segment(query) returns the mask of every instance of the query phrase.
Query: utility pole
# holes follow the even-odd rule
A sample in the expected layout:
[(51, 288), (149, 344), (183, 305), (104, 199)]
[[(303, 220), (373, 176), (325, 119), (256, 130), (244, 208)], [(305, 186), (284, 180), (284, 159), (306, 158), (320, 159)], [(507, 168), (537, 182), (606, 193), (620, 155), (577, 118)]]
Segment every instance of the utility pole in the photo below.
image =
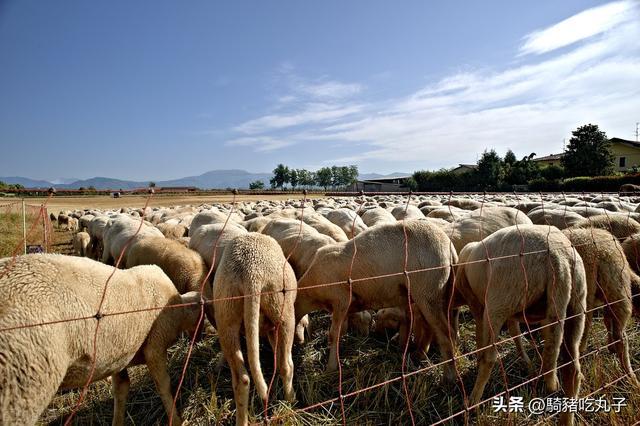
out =
[(639, 134), (639, 128), (640, 122), (636, 122), (636, 127), (635, 132), (636, 142), (638, 142)]

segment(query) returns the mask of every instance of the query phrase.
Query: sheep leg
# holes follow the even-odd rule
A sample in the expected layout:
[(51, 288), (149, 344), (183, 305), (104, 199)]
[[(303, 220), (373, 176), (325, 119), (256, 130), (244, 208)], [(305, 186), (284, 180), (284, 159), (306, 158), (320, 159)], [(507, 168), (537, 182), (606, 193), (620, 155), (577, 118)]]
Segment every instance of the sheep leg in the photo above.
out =
[(125, 406), (130, 387), (130, 381), (128, 373), (126, 369), (125, 369), (111, 376), (112, 380), (112, 386), (114, 398), (114, 411), (112, 423), (113, 426), (120, 426), (124, 425), (126, 410)]
[[(580, 344), (580, 348), (579, 348), (581, 353), (585, 351), (587, 347), (589, 333), (591, 326), (593, 318), (593, 311), (592, 311), (585, 313), (585, 318), (584, 331), (581, 340)], [(605, 317), (605, 325), (607, 321)]]
[[(557, 361), (562, 343), (563, 331), (557, 319), (551, 318), (543, 322), (546, 327), (542, 329), (544, 341), (544, 346), (542, 356), (542, 370), (547, 391), (547, 392), (552, 393), (557, 391), (559, 387), (559, 383), (557, 373)], [(556, 323), (549, 327), (548, 324)]]
[(278, 367), (280, 376), (283, 384), (285, 399), (290, 402), (294, 401), (296, 397), (293, 387), (293, 376), (294, 366), (292, 356), (292, 348), (295, 335), (295, 321), (293, 317), (291, 320), (282, 323), (278, 334)]
[(173, 410), (172, 425), (181, 425), (182, 421), (177, 414), (177, 407), (173, 407), (173, 397), (171, 392), (170, 379), (167, 369), (166, 356), (166, 350), (162, 351), (157, 350), (158, 346), (146, 346), (144, 352), (145, 360), (160, 397), (164, 406), (168, 417), (171, 416)]
[(513, 337), (517, 352), (526, 365), (529, 371), (532, 372), (533, 370), (533, 364), (531, 360), (527, 354), (524, 345), (524, 340), (522, 335), (521, 337), (521, 331), (520, 326), (518, 321), (514, 320), (508, 320), (508, 326), (509, 334)]
[(240, 324), (233, 324), (226, 327), (221, 325), (221, 330), (226, 330), (219, 334), (219, 339), (224, 355), (232, 374), (232, 383), (236, 408), (236, 425), (248, 425), (248, 420), (249, 390), (250, 379), (247, 371), (245, 367), (239, 339)]
[[(569, 361), (573, 361), (563, 368), (561, 372), (563, 385), (566, 397), (571, 398), (576, 398), (579, 392), (581, 380), (581, 373), (579, 349), (581, 339), (585, 320), (583, 315), (581, 315), (565, 321), (564, 330), (564, 341), (561, 347), (561, 359), (563, 364)], [(570, 412), (562, 412), (559, 419), (559, 425), (573, 425), (574, 421), (574, 413)], [(567, 313), (570, 317), (577, 311), (568, 309)], [(545, 351), (548, 342), (545, 341)]]
[(629, 377), (632, 384), (636, 387), (640, 387), (640, 383), (637, 378), (630, 361), (628, 342), (628, 338), (624, 326), (628, 322), (630, 315), (630, 308), (626, 311), (623, 309), (612, 309), (615, 313), (616, 317), (612, 318), (609, 317), (610, 313), (606, 312), (604, 317), (609, 319), (606, 323), (610, 342), (617, 342), (612, 345), (618, 357), (622, 367)]
[(495, 332), (500, 330), (506, 319), (498, 315), (491, 316), (490, 318), (488, 308), (481, 317), (480, 337), (477, 339), (478, 349), (482, 349), (478, 354), (477, 363), (478, 361), (478, 371), (476, 381), (471, 394), (470, 403), (473, 404), (480, 402), (485, 387), (490, 377), (491, 372), (498, 356), (498, 352), (494, 345), (496, 338)]
[(343, 306), (342, 302), (334, 305), (331, 325), (329, 333), (330, 351), (329, 358), (326, 369), (327, 372), (336, 371), (338, 366), (337, 353), (338, 340), (340, 339), (341, 333), (341, 329), (347, 316), (348, 306)]
[(432, 331), (439, 348), (441, 355), (443, 361), (451, 360), (444, 365), (444, 376), (446, 381), (450, 383), (454, 382), (456, 378), (455, 362), (453, 359), (454, 350), (453, 343), (449, 336), (449, 325), (444, 310), (436, 309), (430, 309), (424, 305), (422, 313), (426, 320), (427, 326), (431, 327), (431, 331)]
[(416, 344), (416, 348), (418, 355), (420, 359), (426, 359), (427, 354), (429, 350), (433, 337), (433, 333), (431, 329), (424, 319), (422, 315), (418, 313), (419, 321), (415, 322), (414, 332)]

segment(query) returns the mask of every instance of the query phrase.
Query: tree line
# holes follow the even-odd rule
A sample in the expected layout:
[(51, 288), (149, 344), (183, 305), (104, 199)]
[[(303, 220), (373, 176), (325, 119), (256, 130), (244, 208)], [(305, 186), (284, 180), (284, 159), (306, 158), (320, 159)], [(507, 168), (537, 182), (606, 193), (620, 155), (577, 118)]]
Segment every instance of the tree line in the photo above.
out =
[[(519, 159), (509, 149), (502, 158), (494, 149), (484, 151), (480, 157), (474, 170), (460, 173), (445, 169), (434, 171), (416, 171), (408, 183), (410, 189), (422, 191), (511, 191), (515, 188), (526, 186), (529, 190), (551, 190), (559, 187), (565, 179), (580, 177), (609, 176), (614, 175), (614, 157), (611, 151), (611, 143), (604, 132), (597, 125), (588, 124), (575, 129), (559, 165), (542, 166), (534, 160), (536, 153), (531, 153)], [(636, 168), (632, 168), (631, 173), (637, 172)]]
[[(311, 171), (304, 169), (299, 169), (291, 168), (283, 164), (279, 164), (273, 171), (273, 176), (270, 181), (271, 188), (278, 189), (285, 189), (288, 184), (291, 189), (321, 187), (326, 191), (330, 186), (332, 189), (345, 188), (356, 182), (359, 174), (358, 167), (354, 165), (346, 166), (334, 166), (321, 168), (316, 171)], [(250, 189), (257, 190), (265, 188), (265, 182), (258, 180), (250, 183)]]

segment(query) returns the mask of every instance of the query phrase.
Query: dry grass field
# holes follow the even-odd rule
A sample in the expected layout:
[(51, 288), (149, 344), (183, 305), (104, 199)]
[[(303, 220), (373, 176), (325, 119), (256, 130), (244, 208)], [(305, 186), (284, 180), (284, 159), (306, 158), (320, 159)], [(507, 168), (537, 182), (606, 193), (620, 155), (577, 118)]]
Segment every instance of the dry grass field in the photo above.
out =
[[(366, 338), (346, 335), (340, 345), (343, 370), (343, 393), (353, 392), (393, 379), (391, 383), (359, 393), (344, 399), (346, 424), (373, 425), (410, 424), (411, 420), (401, 379), (402, 354), (397, 342), (384, 335), (372, 335)], [(269, 415), (278, 418), (272, 424), (311, 425), (331, 425), (342, 424), (338, 390), (338, 373), (324, 373), (324, 367), (328, 356), (327, 341), (329, 316), (318, 313), (312, 316), (312, 336), (304, 346), (294, 346), (295, 375), (294, 380), (298, 401), (292, 406), (278, 400), (282, 393), (278, 379), (273, 393)], [(210, 334), (197, 344), (191, 357), (178, 403), (178, 410), (190, 425), (234, 424), (234, 405), (230, 374), (227, 368), (217, 371), (215, 367), (221, 352), (216, 336)], [(607, 339), (601, 316), (597, 312), (588, 349), (581, 359), (584, 379), (580, 395), (602, 396), (611, 403), (614, 397), (625, 397), (627, 406), (619, 413), (577, 413), (576, 424), (593, 425), (630, 425), (639, 419), (640, 395), (624, 378), (605, 388), (600, 388), (624, 376), (617, 359), (606, 347)], [(457, 365), (461, 381), (455, 385), (443, 385), (441, 367), (427, 368), (441, 360), (437, 350), (432, 349), (426, 362), (409, 364), (408, 371), (427, 370), (407, 378), (413, 414), (418, 425), (435, 423), (464, 409), (461, 385), (470, 394), (476, 374), (474, 355), (459, 358)], [(132, 382), (127, 408), (127, 423), (135, 425), (159, 425), (168, 423), (165, 412), (146, 367), (135, 367), (130, 370)], [(111, 423), (113, 404), (110, 385), (107, 380), (90, 385), (89, 394), (72, 421), (76, 425), (107, 425)], [(489, 425), (548, 425), (555, 424), (557, 420), (527, 413), (494, 413), (490, 402), (468, 414), (468, 424)], [(102, 197), (94, 199), (58, 198), (51, 202), (52, 212), (59, 208), (141, 206), (146, 201), (144, 197), (113, 199)], [(49, 425), (62, 425), (78, 399), (81, 390), (60, 392), (42, 416), (39, 423)], [(21, 216), (11, 212), (0, 216), (0, 256), (7, 256), (21, 239)], [(529, 379), (526, 369), (517, 356), (513, 342), (499, 345), (501, 358), (510, 388)], [(177, 386), (190, 342), (182, 338), (170, 351), (168, 363), (174, 392)], [(463, 311), (459, 354), (475, 350), (475, 326), (468, 312)], [(629, 328), (632, 365), (640, 368), (640, 327), (634, 319)], [(59, 230), (54, 227), (52, 252), (71, 254), (71, 233)], [(523, 397), (525, 402), (534, 397), (546, 397), (541, 380), (515, 389), (510, 395)], [(483, 395), (488, 398), (505, 390), (503, 375), (498, 362)], [(212, 197), (162, 199), (158, 196), (151, 205), (172, 205), (215, 201)], [(268, 343), (262, 342), (261, 347), (262, 366), (267, 380), (272, 376), (273, 354)], [(262, 404), (252, 388), (251, 413), (260, 417), (251, 417), (254, 422), (261, 422)], [(538, 367), (541, 363), (530, 339), (527, 345), (528, 354)], [(465, 424), (465, 415), (461, 415), (443, 423), (450, 425)], [(333, 399), (330, 403), (306, 412), (299, 411), (305, 407)], [(222, 197), (218, 201), (230, 201), (231, 197)]]

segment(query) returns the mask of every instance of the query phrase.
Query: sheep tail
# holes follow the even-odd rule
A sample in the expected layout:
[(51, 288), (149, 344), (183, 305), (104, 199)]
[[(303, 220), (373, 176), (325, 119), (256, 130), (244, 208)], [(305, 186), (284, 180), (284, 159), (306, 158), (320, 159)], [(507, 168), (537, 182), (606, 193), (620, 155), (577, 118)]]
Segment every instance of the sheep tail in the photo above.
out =
[(261, 399), (265, 401), (267, 397), (267, 393), (268, 389), (261, 368), (259, 353), (259, 328), (260, 306), (260, 295), (253, 295), (244, 299), (244, 319), (247, 347), (248, 358), (251, 374), (254, 380), (256, 389)]

